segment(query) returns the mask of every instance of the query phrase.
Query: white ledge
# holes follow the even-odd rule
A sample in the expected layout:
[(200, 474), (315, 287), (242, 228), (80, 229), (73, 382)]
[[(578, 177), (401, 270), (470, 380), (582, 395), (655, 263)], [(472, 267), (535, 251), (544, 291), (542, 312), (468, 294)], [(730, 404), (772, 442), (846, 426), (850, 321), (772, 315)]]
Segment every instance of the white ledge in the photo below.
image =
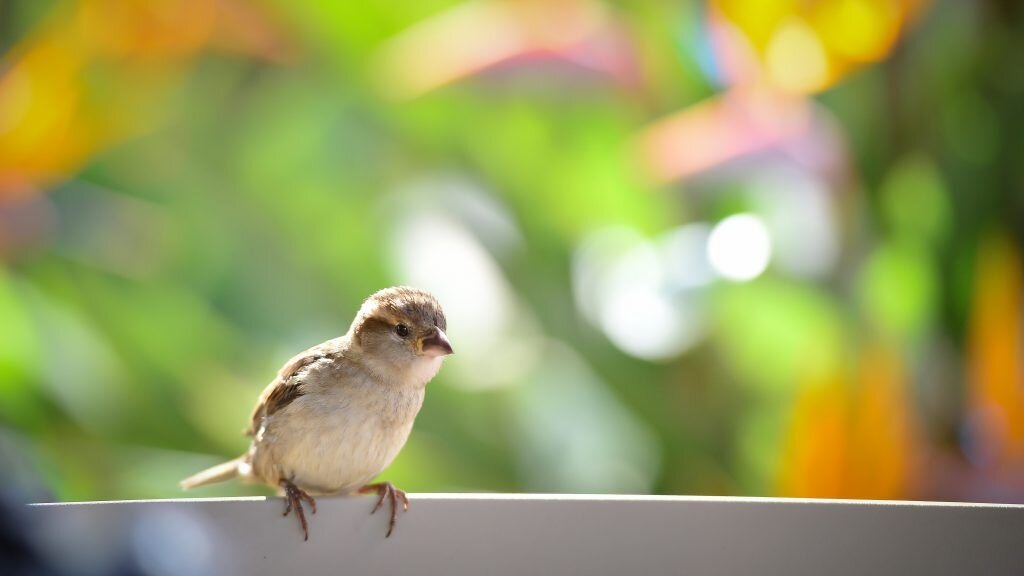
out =
[(131, 561), (154, 573), (231, 574), (523, 574), (832, 574), (1024, 574), (1024, 505), (887, 501), (655, 496), (456, 494), (410, 494), (411, 509), (400, 516), (393, 537), (385, 539), (387, 509), (371, 517), (372, 497), (320, 498), (317, 515), (309, 515), (310, 541), (304, 542), (295, 517), (282, 518), (283, 501), (265, 497), (39, 504), (28, 507), (29, 530), (47, 551), (79, 566), (81, 553), (107, 567)]

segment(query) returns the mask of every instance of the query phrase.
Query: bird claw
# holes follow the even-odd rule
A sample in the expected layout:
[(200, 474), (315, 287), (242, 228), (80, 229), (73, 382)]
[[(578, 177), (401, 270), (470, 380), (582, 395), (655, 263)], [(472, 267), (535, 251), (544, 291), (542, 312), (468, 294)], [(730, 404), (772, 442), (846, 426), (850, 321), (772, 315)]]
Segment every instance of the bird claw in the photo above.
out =
[(309, 536), (308, 525), (303, 506), (303, 501), (308, 503), (312, 514), (316, 514), (316, 501), (307, 493), (298, 487), (291, 481), (287, 479), (283, 479), (279, 482), (285, 492), (286, 507), (283, 516), (286, 516), (294, 509), (298, 518), (304, 534), (304, 541), (308, 541)]
[(390, 500), (391, 508), (391, 512), (386, 537), (390, 537), (396, 524), (398, 512), (398, 500), (402, 499), (402, 507), (403, 511), (408, 511), (409, 507), (409, 501), (405, 492), (395, 487), (389, 482), (384, 482), (363, 486), (358, 493), (363, 493), (376, 492), (379, 496), (375, 505), (371, 511), (371, 514), (375, 514), (384, 504), (385, 499)]

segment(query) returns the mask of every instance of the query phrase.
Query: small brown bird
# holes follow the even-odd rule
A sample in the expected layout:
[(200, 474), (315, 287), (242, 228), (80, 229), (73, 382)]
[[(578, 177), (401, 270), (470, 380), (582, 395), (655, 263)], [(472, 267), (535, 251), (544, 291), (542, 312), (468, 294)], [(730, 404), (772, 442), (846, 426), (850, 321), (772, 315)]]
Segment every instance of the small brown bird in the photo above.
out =
[(241, 456), (182, 480), (181, 487), (189, 489), (238, 477), (279, 488), (286, 501), (285, 515), (294, 510), (308, 541), (308, 528), (303, 501), (316, 513), (315, 495), (337, 495), (376, 492), (379, 497), (371, 513), (375, 513), (388, 498), (392, 510), (386, 536), (392, 535), (400, 499), (404, 510), (408, 510), (408, 497), (389, 482), (367, 484), (394, 460), (406, 441), (423, 402), (425, 386), (438, 373), (444, 357), (454, 352), (445, 333), (447, 323), (439, 302), (427, 292), (410, 287), (393, 287), (376, 292), (365, 301), (345, 335), (318, 345), (290, 359), (261, 394), (246, 432), (252, 439), (249, 450)]

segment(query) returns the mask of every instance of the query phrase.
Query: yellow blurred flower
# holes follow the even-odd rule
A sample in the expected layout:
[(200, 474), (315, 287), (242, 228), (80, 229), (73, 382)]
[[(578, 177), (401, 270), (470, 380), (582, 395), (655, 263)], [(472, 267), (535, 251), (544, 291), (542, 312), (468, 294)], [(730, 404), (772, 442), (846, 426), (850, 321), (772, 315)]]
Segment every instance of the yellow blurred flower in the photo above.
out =
[(257, 11), (233, 0), (84, 0), (80, 3), (59, 5), (47, 19), (0, 60), (0, 106), (0, 197), (21, 194), (52, 183), (82, 167), (93, 155), (116, 142), (150, 128), (163, 114), (163, 104), (194, 58), (215, 41), (218, 46), (276, 59), (282, 51), (278, 37)]
[(99, 53), (115, 57), (135, 59), (177, 59), (186, 58), (195, 54), (205, 47), (214, 30), (217, 14), (216, 6), (213, 0), (87, 0), (81, 2), (70, 24), (82, 38), (83, 42)]
[(850, 387), (843, 377), (836, 375), (807, 383), (797, 397), (786, 438), (778, 480), (778, 491), (781, 496), (874, 499), (897, 499), (910, 497), (916, 492), (920, 466), (925, 449), (917, 432), (915, 413), (909, 401), (907, 372), (900, 354), (892, 347), (876, 342), (869, 345), (863, 354), (857, 372), (856, 386)]
[[(890, 53), (901, 33), (923, 6), (925, 0), (819, 0), (809, 1), (787, 0), (768, 2), (756, 0), (711, 0), (712, 24), (725, 21), (733, 33), (718, 36), (734, 44), (742, 41), (743, 46), (718, 46), (719, 52), (727, 52), (732, 60), (728, 65), (743, 71), (737, 78), (736, 69), (729, 76), (741, 83), (764, 83), (789, 94), (812, 94), (827, 88), (863, 65), (879, 61)], [(735, 62), (736, 54), (742, 55), (746, 62)]]
[(43, 182), (80, 164), (99, 143), (101, 137), (95, 124), (82, 116), (82, 90), (80, 80), (85, 64), (85, 56), (75, 43), (55, 33), (47, 33), (25, 44), (15, 55), (7, 73), (0, 78), (0, 190), (22, 189), (32, 183)]
[(1020, 320), (1024, 314), (1024, 272), (1020, 253), (1008, 238), (995, 236), (983, 243), (979, 251), (969, 331), (967, 384), (968, 388), (968, 411), (973, 423), (971, 443), (967, 448), (976, 459), (997, 468), (1012, 468), (1024, 465), (1024, 337)]

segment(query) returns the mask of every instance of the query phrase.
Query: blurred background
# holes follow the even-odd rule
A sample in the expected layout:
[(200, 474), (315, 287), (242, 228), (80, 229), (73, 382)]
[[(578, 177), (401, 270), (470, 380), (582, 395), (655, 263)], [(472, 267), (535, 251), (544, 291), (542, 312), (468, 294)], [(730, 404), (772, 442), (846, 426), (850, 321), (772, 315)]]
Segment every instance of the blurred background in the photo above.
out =
[[(935, 0), (696, 1), (504, 0), (381, 2), (198, 0), (0, 0), (0, 449), (6, 483), (39, 500), (179, 497), (178, 479), (246, 449), (242, 429), (259, 392), (291, 354), (345, 332), (363, 297), (400, 282), (432, 290), (446, 308), (455, 355), (433, 383), (409, 444), (383, 477), (410, 491), (595, 492), (1024, 501), (1024, 73), (1024, 29), (1019, 2)], [(266, 493), (235, 484), (200, 490), (195, 496)]]

